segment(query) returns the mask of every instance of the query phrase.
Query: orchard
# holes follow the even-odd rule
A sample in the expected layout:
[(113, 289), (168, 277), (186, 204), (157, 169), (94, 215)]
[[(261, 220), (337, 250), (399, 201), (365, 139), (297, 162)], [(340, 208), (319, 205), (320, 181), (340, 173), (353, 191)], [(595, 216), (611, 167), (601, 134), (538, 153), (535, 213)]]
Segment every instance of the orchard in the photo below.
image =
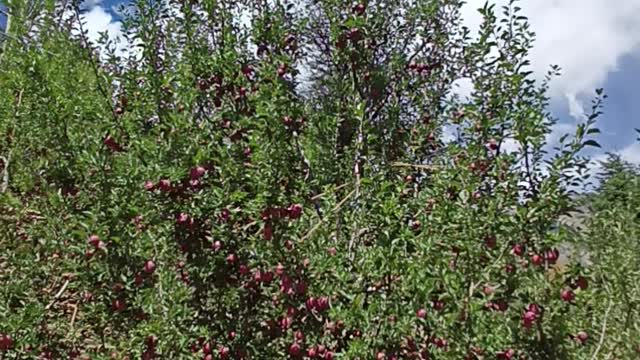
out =
[[(516, 0), (502, 9), (488, 3), (479, 10), (485, 19), (478, 34), (471, 34), (460, 18), (461, 0), (277, 1), (224, 0), (134, 1), (127, 5), (119, 41), (103, 36), (91, 43), (78, 1), (38, 3), (34, 12), (21, 0), (7, 2), (12, 14), (11, 35), (25, 42), (5, 41), (0, 61), (0, 359), (532, 359), (634, 359), (640, 357), (640, 225), (631, 205), (607, 216), (612, 206), (596, 207), (587, 232), (576, 235), (559, 221), (579, 206), (575, 190), (588, 182), (586, 148), (598, 145), (596, 123), (607, 95), (597, 89), (590, 114), (557, 144), (546, 143), (555, 121), (549, 111), (548, 85), (561, 70), (553, 66), (543, 81), (534, 79), (527, 56), (535, 38)], [(562, 243), (587, 245), (593, 262), (587, 266), (576, 257), (560, 263)], [(458, 95), (454, 83), (465, 78), (474, 86), (469, 98)], [(638, 184), (638, 173), (628, 170), (618, 184)]]

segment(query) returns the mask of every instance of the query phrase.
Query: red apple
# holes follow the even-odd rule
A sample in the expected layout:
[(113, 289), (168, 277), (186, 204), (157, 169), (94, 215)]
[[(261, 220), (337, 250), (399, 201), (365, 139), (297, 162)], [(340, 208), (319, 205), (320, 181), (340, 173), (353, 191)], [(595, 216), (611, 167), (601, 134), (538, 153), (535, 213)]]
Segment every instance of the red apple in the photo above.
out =
[(362, 15), (364, 14), (366, 9), (366, 5), (362, 3), (359, 3), (353, 7), (353, 12), (357, 15)]
[(222, 244), (221, 241), (217, 240), (213, 242), (212, 249), (217, 252), (218, 251), (222, 248)]
[(124, 301), (119, 299), (116, 299), (112, 301), (112, 309), (117, 312), (121, 312), (125, 310), (126, 306), (125, 302)]
[(530, 328), (537, 318), (537, 314), (534, 312), (530, 311), (526, 311), (523, 315), (522, 319), (523, 325), (526, 328)]
[(531, 256), (531, 261), (534, 265), (538, 266), (542, 265), (543, 261), (543, 257), (537, 254), (535, 254)]
[(575, 284), (576, 287), (581, 289), (582, 290), (586, 290), (588, 287), (588, 282), (586, 278), (582, 276), (580, 276), (576, 279)]
[(0, 334), (0, 350), (5, 351), (11, 349), (13, 346), (13, 340), (11, 336), (12, 335), (4, 334)]
[(324, 296), (319, 298), (316, 301), (316, 308), (318, 311), (322, 311), (326, 310), (329, 306), (329, 301), (327, 297)]
[(160, 190), (164, 192), (168, 192), (171, 188), (171, 182), (167, 179), (162, 179), (158, 182), (157, 186)]
[(524, 253), (524, 245), (520, 244), (515, 244), (512, 249), (512, 253), (517, 256), (522, 256)]
[(145, 190), (149, 191), (153, 191), (155, 189), (155, 185), (152, 181), (148, 180), (144, 183), (144, 186)]
[(90, 244), (96, 248), (98, 248), (99, 243), (101, 242), (99, 236), (94, 234), (89, 237), (88, 242)]
[(298, 204), (293, 204), (289, 206), (288, 210), (288, 214), (291, 219), (299, 219), (302, 214), (302, 205)]
[(224, 346), (220, 346), (218, 349), (218, 352), (220, 359), (227, 359), (230, 351), (228, 347)]
[(201, 178), (201, 177), (205, 175), (206, 171), (206, 170), (204, 167), (200, 166), (195, 166), (197, 167), (193, 167), (190, 171), (190, 177), (192, 180), (196, 180)]
[(296, 357), (300, 356), (301, 352), (301, 348), (299, 344), (298, 343), (294, 343), (290, 345), (289, 349), (289, 353), (292, 357)]
[(587, 333), (583, 331), (581, 331), (577, 333), (575, 337), (576, 341), (580, 343), (581, 344), (585, 344), (589, 337)]
[(147, 260), (144, 265), (144, 270), (147, 274), (151, 274), (155, 271), (156, 267), (156, 266), (153, 260)]
[(568, 289), (566, 289), (561, 292), (561, 297), (563, 301), (568, 302), (572, 302), (575, 298), (575, 294), (572, 290)]
[(426, 317), (427, 313), (426, 309), (422, 308), (421, 308), (416, 311), (416, 316), (419, 318), (424, 319)]

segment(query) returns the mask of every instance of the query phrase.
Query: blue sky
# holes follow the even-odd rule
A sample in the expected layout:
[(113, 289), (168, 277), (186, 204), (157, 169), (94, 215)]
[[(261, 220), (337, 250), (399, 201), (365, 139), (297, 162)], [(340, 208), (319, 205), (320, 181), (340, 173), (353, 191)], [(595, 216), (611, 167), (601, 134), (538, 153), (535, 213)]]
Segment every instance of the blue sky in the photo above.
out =
[[(0, 12), (0, 31), (4, 31), (4, 30), (6, 26), (7, 19), (5, 14)], [(3, 10), (4, 12), (5, 8), (4, 5), (3, 5), (0, 0), (0, 10)]]
[[(602, 132), (598, 139), (603, 148), (592, 154), (603, 159), (603, 152), (617, 152), (627, 160), (640, 165), (640, 147), (634, 128), (640, 128), (640, 20), (640, 0), (617, 0), (613, 2), (601, 0), (522, 0), (517, 4), (523, 8), (523, 14), (529, 17), (532, 28), (537, 34), (536, 44), (531, 54), (532, 70), (540, 79), (551, 64), (558, 64), (563, 70), (563, 75), (552, 82), (550, 94), (552, 100), (551, 111), (560, 120), (549, 140), (557, 139), (583, 119), (581, 115), (588, 110), (596, 88), (602, 87), (609, 96), (598, 125)], [(85, 17), (91, 37), (97, 38), (99, 31), (107, 30), (110, 36), (118, 36), (121, 30), (116, 7), (122, 0), (89, 0), (84, 2), (87, 10)], [(485, 0), (469, 0), (462, 13), (465, 22), (473, 31), (478, 28), (481, 18), (476, 10), (483, 5)], [(509, 0), (491, 0), (498, 5), (505, 5)], [(470, 91), (462, 86), (461, 92)], [(0, 15), (0, 27), (4, 20)]]

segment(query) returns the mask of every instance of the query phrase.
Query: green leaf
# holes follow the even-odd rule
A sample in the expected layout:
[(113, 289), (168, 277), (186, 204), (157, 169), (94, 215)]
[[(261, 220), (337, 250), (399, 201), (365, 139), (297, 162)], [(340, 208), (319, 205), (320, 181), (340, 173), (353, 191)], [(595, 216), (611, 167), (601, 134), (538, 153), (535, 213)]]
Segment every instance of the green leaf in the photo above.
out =
[(584, 146), (592, 146), (594, 147), (601, 148), (601, 145), (597, 142), (594, 140), (588, 140), (583, 143)]

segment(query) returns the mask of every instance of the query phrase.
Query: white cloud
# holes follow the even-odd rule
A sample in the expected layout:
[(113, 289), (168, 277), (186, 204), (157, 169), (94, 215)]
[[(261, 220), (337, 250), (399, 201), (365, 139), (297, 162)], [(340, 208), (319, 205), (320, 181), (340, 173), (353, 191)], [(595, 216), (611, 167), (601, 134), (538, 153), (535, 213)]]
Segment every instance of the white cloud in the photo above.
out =
[(638, 165), (640, 165), (640, 143), (634, 143), (622, 149), (619, 153), (622, 159), (628, 162)]
[(88, 33), (88, 38), (92, 43), (96, 44), (101, 32), (107, 31), (107, 33), (110, 39), (115, 39), (121, 36), (121, 28), (122, 26), (120, 22), (114, 22), (112, 15), (108, 13), (100, 6), (94, 6), (89, 12), (85, 13), (82, 17), (85, 23), (85, 26)]
[[(609, 73), (617, 70), (618, 63), (623, 56), (640, 54), (640, 14), (640, 0), (618, 0), (614, 2), (601, 0), (522, 0), (515, 4), (523, 8), (522, 14), (529, 17), (532, 28), (536, 33), (536, 42), (531, 52), (532, 69), (538, 78), (543, 78), (551, 64), (558, 64), (562, 69), (562, 77), (552, 80), (550, 94), (554, 100), (567, 100), (571, 113), (581, 119), (583, 112), (579, 97), (584, 96), (591, 96), (594, 89), (603, 85)], [(475, 10), (483, 6), (485, 0), (470, 0), (463, 8), (462, 16), (472, 32), (476, 32), (482, 20), (480, 14)], [(496, 0), (496, 12), (501, 13), (501, 6), (507, 4), (508, 0)]]

